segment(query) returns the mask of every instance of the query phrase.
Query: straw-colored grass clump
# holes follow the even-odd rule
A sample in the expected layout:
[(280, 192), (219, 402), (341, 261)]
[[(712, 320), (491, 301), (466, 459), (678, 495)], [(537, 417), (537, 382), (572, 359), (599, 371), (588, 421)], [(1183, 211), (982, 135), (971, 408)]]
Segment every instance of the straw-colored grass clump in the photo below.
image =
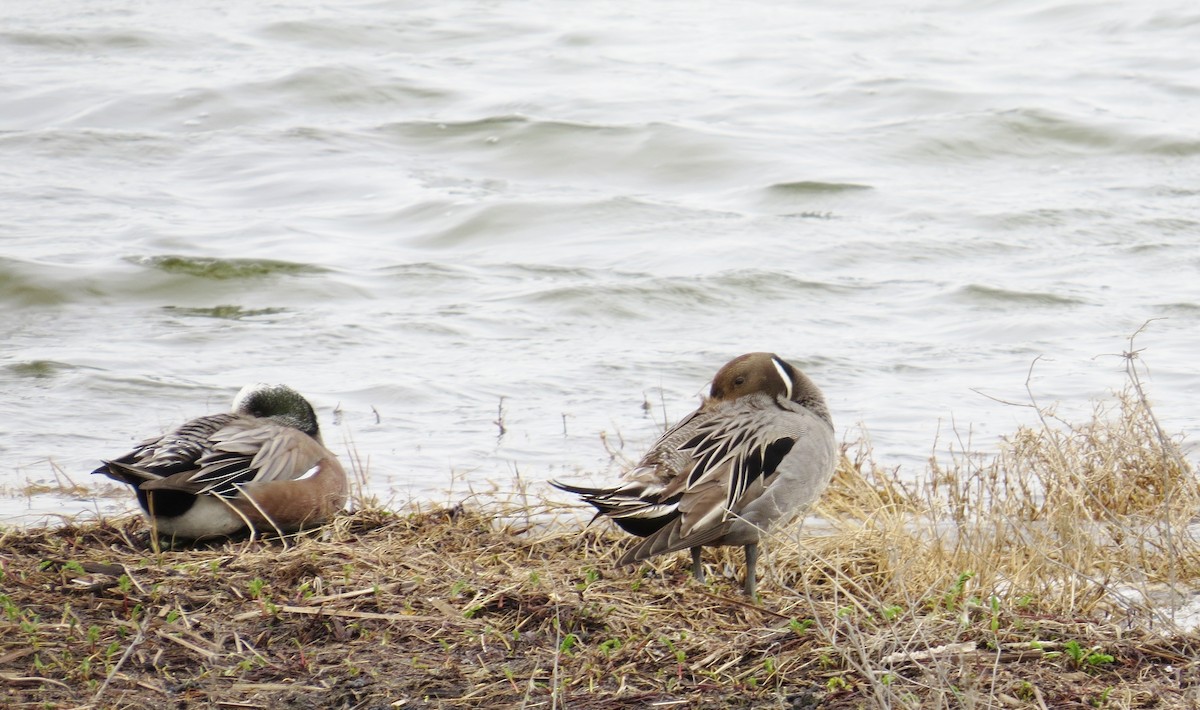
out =
[[(1175, 442), (1163, 437), (1146, 402), (1132, 390), (1117, 395), (1114, 406), (1098, 406), (1093, 420), (1077, 428), (1044, 415), (1042, 428), (1022, 428), (1004, 442), (998, 455), (986, 461), (964, 452), (947, 465), (931, 459), (929, 475), (913, 483), (861, 463), (841, 468), (836, 487), (824, 500), (823, 511), (839, 532), (823, 543), (805, 545), (810, 551), (849, 543), (859, 553), (872, 548), (862, 540), (872, 535), (879, 543), (870, 568), (881, 585), (860, 591), (888, 599), (921, 599), (963, 574), (965, 590), (979, 598), (1022, 596), (1042, 611), (1056, 614), (1135, 613), (1129, 603), (1130, 593), (1156, 595), (1163, 587), (1200, 579), (1194, 520), (1200, 512), (1200, 485)], [(826, 552), (841, 566), (843, 551)], [(862, 584), (862, 575), (845, 575)]]
[(965, 454), (932, 463), (927, 476), (916, 480), (874, 467), (864, 451), (844, 460), (811, 525), (769, 539), (759, 601), (739, 595), (737, 552), (718, 554), (708, 586), (691, 581), (684, 555), (664, 557), (635, 571), (613, 568), (628, 538), (528, 492), (477, 498), (469, 505), (395, 513), (370, 508), (342, 516), (323, 530), (288, 540), (245, 541), (155, 552), (140, 518), (0, 534), (0, 701), (6, 707), (435, 707), (987, 707), (1200, 707), (1200, 636), (1173, 623), (1170, 603), (1200, 587), (1200, 547), (1189, 524), (1200, 509), (1195, 476), (1135, 389), (1077, 428), (1044, 416), (1041, 428), (1017, 431), (991, 460)]

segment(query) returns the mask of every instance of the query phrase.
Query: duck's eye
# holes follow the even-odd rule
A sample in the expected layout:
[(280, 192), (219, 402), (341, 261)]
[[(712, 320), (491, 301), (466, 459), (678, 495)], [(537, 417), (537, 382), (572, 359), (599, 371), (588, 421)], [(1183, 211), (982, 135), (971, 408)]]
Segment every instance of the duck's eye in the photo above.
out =
[(744, 385), (746, 380), (744, 376), (738, 376), (734, 381), (735, 386), (740, 386)]

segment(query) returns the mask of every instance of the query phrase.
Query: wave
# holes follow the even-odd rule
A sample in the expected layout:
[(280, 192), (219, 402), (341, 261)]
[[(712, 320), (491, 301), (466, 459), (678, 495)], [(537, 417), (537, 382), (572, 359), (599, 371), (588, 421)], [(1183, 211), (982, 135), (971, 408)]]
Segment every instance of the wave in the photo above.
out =
[(171, 43), (158, 33), (128, 29), (60, 32), (17, 30), (0, 31), (0, 43), (29, 48), (41, 48), (51, 50), (93, 51), (108, 50), (134, 50), (167, 46)]
[(4, 371), (16, 377), (38, 379), (50, 379), (58, 376), (63, 373), (81, 369), (78, 365), (51, 360), (29, 360), (7, 363), (3, 367)]
[[(206, 309), (210, 317), (243, 317), (268, 314), (274, 305), (252, 307), (247, 306), (211, 305), (203, 301), (226, 304), (239, 297), (259, 292), (286, 304), (315, 298), (325, 300), (346, 295), (361, 296), (362, 289), (347, 284), (348, 279), (325, 268), (309, 264), (267, 259), (227, 259), (173, 255), (130, 256), (115, 262), (80, 264), (57, 264), (0, 257), (0, 304), (31, 307), (112, 300), (145, 300)], [(290, 281), (286, 288), (277, 287), (276, 282), (282, 278)], [(251, 308), (243, 312), (230, 309)]]
[(1069, 296), (1046, 292), (1014, 290), (979, 284), (970, 284), (956, 290), (953, 295), (964, 300), (981, 304), (998, 306), (1009, 305), (1049, 306), (1068, 306), (1085, 305), (1089, 301)]
[(787, 195), (824, 195), (874, 190), (872, 186), (863, 184), (810, 181), (795, 181), (772, 184), (765, 189), (769, 192)]
[(761, 178), (762, 163), (744, 158), (734, 137), (715, 131), (663, 122), (597, 123), (542, 119), (511, 113), (461, 121), (420, 120), (390, 123), (375, 129), (378, 135), (408, 151), (445, 153), (457, 160), (498, 166), (510, 177), (543, 182), (565, 176), (588, 183), (619, 186), (624, 190), (657, 189), (665, 183), (726, 185), (731, 177)]
[(599, 270), (584, 274), (570, 274), (576, 282), (568, 284), (554, 283), (547, 285), (529, 279), (536, 285), (521, 292), (497, 297), (497, 301), (516, 301), (578, 314), (597, 314), (624, 319), (644, 319), (648, 313), (674, 314), (684, 318), (692, 317), (700, 311), (715, 311), (739, 307), (749, 302), (780, 301), (798, 298), (800, 294), (808, 294), (803, 300), (821, 300), (822, 295), (842, 294), (859, 289), (842, 285), (796, 278), (783, 272), (747, 269), (719, 273), (705, 277), (689, 276), (667, 277), (648, 274)]
[(903, 155), (941, 161), (1002, 157), (1045, 158), (1049, 155), (1077, 154), (1084, 155), (1138, 155), (1186, 157), (1200, 154), (1200, 139), (1190, 133), (1166, 132), (1159, 123), (1152, 127), (1131, 121), (1102, 120), (1091, 115), (1086, 117), (1037, 108), (1017, 108), (960, 115), (939, 115), (929, 119), (917, 119), (894, 127), (896, 133), (918, 133), (916, 140), (904, 141)]
[(196, 257), (172, 255), (126, 257), (126, 261), (172, 274), (183, 274), (205, 279), (221, 280), (238, 279), (255, 279), (279, 275), (299, 275), (328, 273), (328, 269), (316, 265), (277, 260), (263, 259)]
[(226, 93), (244, 102), (259, 103), (270, 106), (287, 105), (325, 106), (340, 112), (356, 107), (368, 107), (393, 108), (398, 105), (410, 106), (415, 102), (443, 103), (453, 97), (454, 91), (435, 88), (424, 83), (415, 77), (398, 78), (391, 74), (366, 66), (334, 65), (315, 65), (301, 68), (270, 80), (235, 85), (228, 88)]
[(164, 306), (163, 311), (189, 317), (210, 318), (225, 320), (247, 320), (256, 319), (261, 320), (265, 317), (287, 313), (287, 309), (279, 308), (246, 308), (241, 306), (225, 304), (209, 307), (198, 307)]
[(473, 245), (479, 246), (505, 244), (552, 247), (567, 250), (588, 240), (612, 241), (612, 224), (622, 224), (624, 229), (658, 229), (663, 223), (676, 224), (717, 217), (725, 213), (715, 210), (698, 209), (627, 197), (600, 199), (479, 201), (461, 202), (437, 201), (420, 203), (395, 213), (392, 218), (399, 227), (415, 235), (410, 244), (420, 247), (447, 249)]

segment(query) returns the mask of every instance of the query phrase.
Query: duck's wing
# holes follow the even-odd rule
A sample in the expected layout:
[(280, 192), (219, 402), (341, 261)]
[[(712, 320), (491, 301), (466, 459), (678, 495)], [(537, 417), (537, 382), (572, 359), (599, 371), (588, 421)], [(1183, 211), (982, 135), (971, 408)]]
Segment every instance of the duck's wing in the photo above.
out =
[(269, 420), (249, 417), (236, 417), (210, 436), (208, 450), (197, 460), (194, 469), (143, 484), (142, 490), (176, 490), (197, 495), (214, 495), (227, 498), (237, 497), (241, 486), (253, 482), (298, 480), (311, 472), (326, 454), (322, 445), (304, 432)]
[(116, 480), (136, 486), (143, 482), (160, 479), (183, 473), (195, 471), (200, 460), (211, 451), (211, 436), (237, 418), (235, 414), (221, 413), (194, 419), (161, 436), (147, 439), (123, 456), (108, 461), (92, 472), (106, 475)]
[(711, 418), (683, 448), (692, 454), (687, 475), (680, 478), (682, 486), (679, 504), (684, 532), (700, 529), (728, 519), (747, 506), (772, 484), (779, 472), (779, 465), (810, 428), (807, 416), (780, 407), (773, 402), (765, 405), (746, 397), (717, 417)]
[(692, 437), (678, 448), (688, 455), (688, 465), (660, 494), (660, 507), (670, 507), (673, 513), (665, 518), (659, 529), (625, 553), (618, 563), (627, 565), (656, 555), (715, 542), (725, 536), (731, 522), (748, 506), (760, 497), (779, 477), (782, 463), (798, 442), (803, 440), (819, 422), (810, 413), (780, 406), (775, 399), (763, 396), (743, 398), (715, 409), (713, 415), (698, 423)]

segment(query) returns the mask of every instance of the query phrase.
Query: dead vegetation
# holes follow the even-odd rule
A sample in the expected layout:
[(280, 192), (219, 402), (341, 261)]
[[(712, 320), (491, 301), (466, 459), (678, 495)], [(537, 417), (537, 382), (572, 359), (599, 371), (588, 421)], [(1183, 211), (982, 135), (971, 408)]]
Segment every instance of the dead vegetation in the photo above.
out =
[(684, 554), (633, 571), (613, 568), (627, 539), (527, 490), (473, 497), (468, 505), (394, 513), (370, 507), (344, 516), (322, 530), (292, 539), (246, 541), (155, 552), (140, 518), (0, 534), (0, 705), (16, 708), (103, 707), (385, 707), (1186, 708), (1200, 707), (1200, 636), (1173, 617), (1173, 604), (1200, 589), (1200, 552), (1194, 522), (1200, 503), (1195, 474), (1160, 428), (1135, 381), (1129, 390), (1098, 408), (1092, 421), (1074, 427), (1043, 410), (1040, 428), (1017, 431), (991, 459), (965, 453), (935, 462), (918, 481), (874, 466), (862, 450), (844, 461), (812, 524), (775, 537), (769, 545), (760, 600), (746, 600), (738, 591), (736, 551), (706, 555), (713, 573), (707, 586), (691, 581)]

